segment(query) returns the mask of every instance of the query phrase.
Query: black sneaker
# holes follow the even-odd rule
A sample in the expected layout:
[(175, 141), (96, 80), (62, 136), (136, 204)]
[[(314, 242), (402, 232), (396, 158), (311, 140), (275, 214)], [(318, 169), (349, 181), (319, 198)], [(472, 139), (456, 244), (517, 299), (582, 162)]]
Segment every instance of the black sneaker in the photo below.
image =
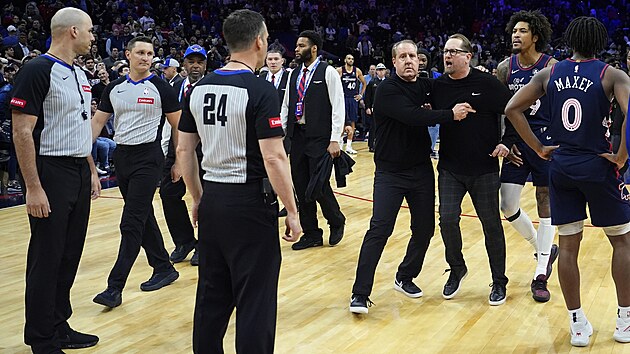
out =
[(179, 277), (179, 273), (173, 268), (172, 270), (153, 274), (148, 281), (144, 282), (139, 286), (142, 291), (152, 291), (160, 289), (163, 287), (168, 285), (175, 281)]
[(330, 227), (329, 246), (334, 246), (338, 244), (342, 239), (344, 235), (344, 233), (345, 225), (342, 225), (338, 227)]
[(97, 336), (78, 332), (69, 327), (62, 329), (57, 329), (57, 335), (59, 340), (60, 348), (63, 349), (78, 349), (92, 347), (98, 343), (99, 339)]
[(284, 208), (280, 210), (278, 214), (278, 217), (285, 217), (289, 214), (288, 213), (286, 209), (286, 208)]
[(375, 304), (370, 300), (368, 296), (364, 295), (359, 295), (353, 294), (351, 300), (349, 309), (351, 313), (362, 314), (368, 314), (368, 308)]
[(394, 285), (394, 289), (404, 294), (409, 297), (414, 298), (418, 298), (423, 296), (422, 290), (415, 284), (410, 280), (404, 281), (400, 281), (395, 279)]
[(108, 287), (106, 290), (100, 293), (94, 297), (93, 302), (110, 308), (114, 308), (121, 305), (122, 301), (122, 294), (119, 290)]
[(170, 260), (174, 263), (178, 263), (181, 262), (186, 259), (186, 258), (190, 252), (194, 249), (196, 245), (196, 241), (192, 241), (192, 242), (185, 244), (177, 246), (170, 256)]
[(506, 286), (502, 284), (493, 284), (495, 283), (489, 285), (493, 288), (492, 289), (489, 296), (489, 304), (493, 306), (497, 306), (502, 304), (505, 303), (506, 299)]
[(447, 300), (452, 298), (457, 294), (460, 289), (462, 281), (467, 275), (467, 269), (465, 269), (461, 275), (454, 271), (449, 269), (445, 271), (450, 273), (449, 278), (444, 286), (443, 291), (443, 298), (447, 299)]
[(193, 266), (198, 266), (199, 264), (199, 255), (197, 250), (195, 248), (195, 252), (194, 252), (192, 257), (190, 261), (190, 264)]
[(292, 245), (292, 249), (295, 250), (301, 250), (313, 247), (316, 247), (323, 246), (323, 241), (321, 237), (317, 238), (305, 235), (303, 235), (298, 242), (297, 242)]
[(531, 284), (532, 298), (538, 302), (546, 302), (550, 300), (550, 293), (547, 287), (547, 281), (544, 274), (539, 274), (532, 282)]

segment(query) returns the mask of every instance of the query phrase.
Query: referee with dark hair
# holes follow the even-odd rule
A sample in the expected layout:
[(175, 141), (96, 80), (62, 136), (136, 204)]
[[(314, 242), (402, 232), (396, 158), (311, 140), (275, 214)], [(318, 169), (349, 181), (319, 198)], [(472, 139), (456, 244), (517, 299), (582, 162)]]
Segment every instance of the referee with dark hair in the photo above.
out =
[[(107, 289), (93, 298), (94, 302), (112, 308), (122, 304), (122, 292), (129, 274), (142, 246), (145, 250), (150, 265), (153, 269), (153, 274), (149, 280), (141, 284), (140, 288), (144, 291), (158, 290), (176, 280), (180, 275), (174, 268), (165, 249), (162, 236), (154, 214), (152, 203), (164, 163), (164, 156), (160, 145), (163, 125), (166, 117), (172, 126), (177, 126), (181, 112), (179, 102), (175, 92), (169, 84), (149, 71), (154, 54), (153, 44), (149, 37), (140, 36), (132, 39), (127, 45), (126, 56), (130, 64), (130, 73), (110, 83), (104, 91), (98, 110), (92, 119), (92, 132), (95, 139), (109, 117), (114, 113), (114, 139), (117, 144), (114, 156), (119, 187), (125, 202), (120, 224), (121, 243), (117, 260), (109, 275)], [(172, 138), (176, 144), (177, 138), (176, 133)]]
[(74, 282), (85, 242), (91, 203), (90, 194), (94, 200), (100, 193), (100, 184), (91, 155), (92, 142), (89, 116), (91, 99), (91, 88), (83, 70), (72, 64), (76, 55), (88, 53), (93, 40), (91, 19), (85, 12), (74, 8), (65, 8), (58, 11), (51, 20), (52, 43), (48, 52), (25, 65), (16, 78), (11, 103), (14, 141), (26, 188), (26, 205), (31, 231), (26, 270), (26, 309), (24, 339), (34, 353), (62, 353), (61, 349), (87, 348), (97, 344), (99, 337), (74, 331), (67, 322), (71, 315), (70, 290)]
[[(199, 221), (198, 248), (200, 262), (193, 335), (193, 349), (195, 353), (223, 353), (223, 339), (232, 313), (236, 307), (236, 351), (240, 353), (272, 353), (274, 349), (278, 281), (281, 259), (278, 231), (278, 203), (274, 191), (278, 193), (287, 210), (285, 241), (296, 241), (301, 231), (296, 203), (293, 195), (290, 170), (282, 141), (283, 132), (279, 112), (278, 95), (272, 84), (254, 76), (254, 69), (263, 65), (267, 51), (268, 34), (262, 15), (249, 10), (236, 10), (224, 21), (223, 32), (231, 54), (231, 60), (223, 67), (200, 80), (185, 99), (179, 130), (180, 139), (177, 154), (185, 182), (193, 199), (193, 222)], [(200, 140), (202, 144), (204, 177), (203, 194), (198, 175), (195, 149)]]

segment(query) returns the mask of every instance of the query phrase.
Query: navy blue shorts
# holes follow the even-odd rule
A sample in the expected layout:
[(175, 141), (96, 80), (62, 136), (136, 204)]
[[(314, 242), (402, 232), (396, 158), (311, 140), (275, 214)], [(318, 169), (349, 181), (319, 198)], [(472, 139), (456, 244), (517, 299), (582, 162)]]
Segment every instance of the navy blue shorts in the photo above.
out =
[(346, 122), (357, 122), (358, 120), (358, 102), (353, 98), (355, 97), (345, 97)]
[(555, 156), (550, 164), (550, 196), (552, 225), (561, 225), (586, 219), (586, 205), (588, 204), (591, 222), (595, 226), (602, 227), (620, 225), (630, 222), (630, 196), (616, 167), (604, 158), (594, 155), (580, 159), (580, 161), (567, 161), (565, 157)]
[[(523, 160), (523, 166), (517, 166), (504, 157), (503, 161), (500, 179), (501, 183), (508, 183), (521, 185), (525, 185), (529, 174), (531, 173), (533, 185), (538, 186), (545, 187), (549, 185), (549, 161), (540, 158), (537, 153), (533, 150), (524, 142), (514, 143), (521, 153), (521, 157)], [(552, 145), (552, 140), (546, 131), (540, 132), (536, 135), (544, 145)]]

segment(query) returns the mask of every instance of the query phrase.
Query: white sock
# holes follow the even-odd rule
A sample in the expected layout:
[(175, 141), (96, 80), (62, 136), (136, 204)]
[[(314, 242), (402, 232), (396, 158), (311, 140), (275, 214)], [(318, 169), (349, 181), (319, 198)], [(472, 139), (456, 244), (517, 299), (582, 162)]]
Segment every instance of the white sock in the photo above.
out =
[(630, 307), (624, 307), (618, 306), (618, 317), (624, 319), (629, 319), (630, 317)]
[(524, 239), (530, 243), (534, 249), (535, 252), (538, 253), (537, 248), (536, 231), (529, 216), (521, 209), (519, 209), (520, 215), (514, 220), (510, 221), (510, 223)]
[(547, 265), (550, 257), (550, 253), (554, 238), (555, 234), (555, 227), (551, 225), (551, 218), (540, 218), (540, 221), (537, 233), (537, 247), (538, 251), (537, 258), (538, 259), (534, 280), (538, 274), (546, 274), (547, 270)]
[(348, 138), (347, 145), (346, 149), (352, 149), (352, 140)]
[(573, 310), (568, 310), (570, 318), (570, 322), (572, 323), (577, 322), (582, 322), (584, 323), (588, 321), (583, 311), (580, 306), (580, 308)]

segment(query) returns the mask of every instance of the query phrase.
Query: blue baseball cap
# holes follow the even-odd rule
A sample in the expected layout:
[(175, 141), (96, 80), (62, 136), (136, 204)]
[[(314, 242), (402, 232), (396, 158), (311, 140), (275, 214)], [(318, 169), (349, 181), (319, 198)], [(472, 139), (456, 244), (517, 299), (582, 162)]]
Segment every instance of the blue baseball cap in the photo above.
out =
[(195, 44), (196, 45), (189, 46), (186, 50), (184, 56), (184, 58), (188, 57), (189, 55), (196, 54), (202, 55), (205, 59), (207, 58), (207, 54), (206, 50), (202, 46)]

